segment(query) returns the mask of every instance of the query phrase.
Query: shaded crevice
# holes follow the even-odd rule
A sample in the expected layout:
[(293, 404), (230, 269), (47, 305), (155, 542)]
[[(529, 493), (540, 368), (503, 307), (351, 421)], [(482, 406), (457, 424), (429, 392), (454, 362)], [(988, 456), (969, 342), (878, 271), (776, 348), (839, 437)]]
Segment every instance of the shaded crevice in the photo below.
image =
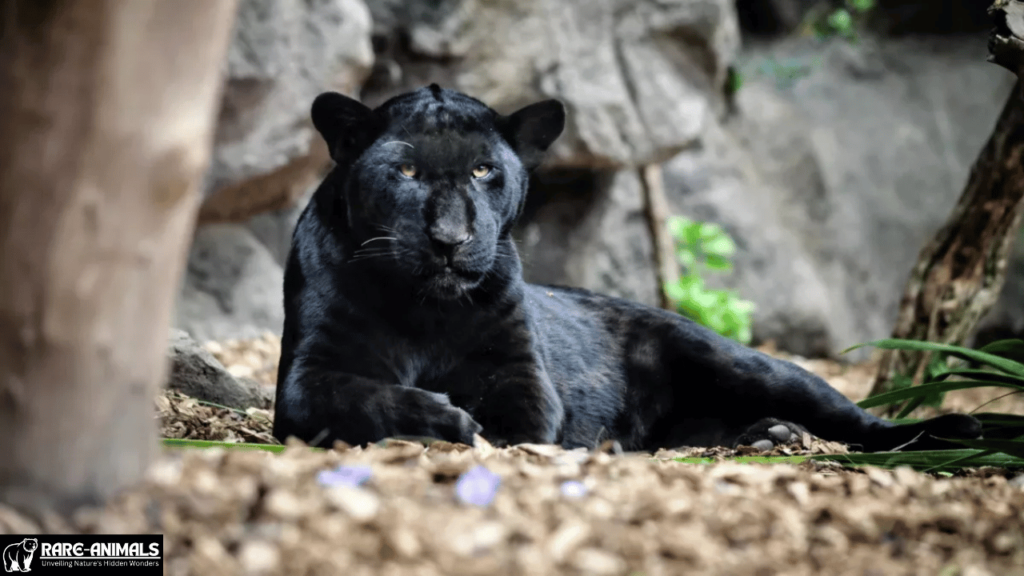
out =
[(524, 271), (527, 281), (538, 283), (565, 283), (572, 236), (594, 207), (602, 180), (600, 172), (586, 169), (549, 169), (536, 172), (531, 178), (528, 196), (522, 215), (513, 232), (523, 261)]

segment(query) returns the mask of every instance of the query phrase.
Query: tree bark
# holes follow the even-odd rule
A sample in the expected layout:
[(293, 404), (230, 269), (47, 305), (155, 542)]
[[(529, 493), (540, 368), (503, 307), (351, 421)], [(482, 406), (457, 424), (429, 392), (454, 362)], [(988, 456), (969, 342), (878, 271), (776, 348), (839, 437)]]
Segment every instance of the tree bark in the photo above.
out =
[(666, 284), (678, 282), (680, 275), (680, 267), (676, 258), (675, 241), (668, 228), (668, 220), (671, 214), (665, 193), (661, 165), (651, 164), (640, 168), (640, 174), (644, 196), (646, 215), (651, 234), (657, 270), (656, 276), (659, 284), (660, 306), (665, 309), (676, 311), (676, 303), (669, 298), (665, 288)]
[[(974, 331), (978, 323), (995, 303), (1004, 284), (1010, 247), (1019, 230), (1024, 194), (1024, 83), (1024, 43), (1012, 30), (1024, 30), (1024, 12), (1009, 6), (1018, 0), (996, 0), (989, 9), (995, 23), (989, 42), (990, 61), (1016, 74), (1018, 79), (987, 143), (974, 163), (965, 189), (947, 222), (923, 249), (906, 285), (892, 337), (961, 345)], [(931, 354), (904, 350), (883, 350), (880, 367), (870, 394), (874, 395), (892, 389), (897, 374), (910, 377), (914, 386), (922, 383)]]
[(4, 0), (0, 10), (0, 210), (0, 500), (30, 512), (67, 512), (80, 505), (97, 503), (141, 476), (158, 449), (152, 401), (165, 374), (168, 328), (199, 201), (199, 180), (207, 166), (224, 62), (237, 0)]

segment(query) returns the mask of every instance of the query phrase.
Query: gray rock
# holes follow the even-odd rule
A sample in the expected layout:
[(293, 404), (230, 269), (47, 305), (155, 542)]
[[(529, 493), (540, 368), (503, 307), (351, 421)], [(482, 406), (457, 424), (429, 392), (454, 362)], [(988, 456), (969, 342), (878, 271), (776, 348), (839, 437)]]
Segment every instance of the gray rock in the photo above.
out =
[[(683, 153), (665, 165), (667, 188), (676, 211), (698, 219), (722, 222), (740, 246), (735, 272), (710, 283), (733, 288), (756, 303), (754, 339), (776, 339), (783, 348), (805, 356), (832, 354), (851, 345), (889, 336), (903, 287), (921, 247), (948, 217), (967, 179), (969, 168), (987, 138), (1014, 81), (985, 61), (985, 47), (972, 40), (957, 41), (947, 39), (864, 42), (857, 48), (835, 42), (822, 51), (821, 45), (796, 42), (754, 48), (743, 57), (744, 84), (737, 95), (738, 116), (723, 125), (709, 127), (701, 149)], [(807, 75), (793, 79), (784, 72), (803, 67)], [(848, 354), (849, 359), (864, 358), (870, 350)]]
[(570, 171), (566, 173), (550, 173), (538, 181), (530, 194), (541, 197), (542, 204), (526, 217), (516, 232), (524, 265), (524, 275), (528, 281), (576, 286), (653, 305), (658, 305), (658, 293), (651, 237), (646, 218), (640, 179), (636, 170), (623, 170), (614, 172)]
[(380, 50), (376, 69), (364, 92), (364, 100), (373, 105), (395, 94), (433, 82), (470, 93), (505, 113), (543, 98), (559, 98), (568, 106), (567, 130), (551, 150), (550, 166), (604, 168), (632, 167), (665, 159), (698, 140), (708, 115), (724, 108), (722, 93), (727, 67), (739, 45), (738, 30), (732, 0), (495, 0), (487, 3), (468, 0), (411, 3), (392, 0), (369, 0)]
[(260, 214), (249, 220), (246, 225), (254, 235), (267, 249), (280, 266), (284, 267), (291, 245), (292, 235), (302, 213), (319, 184), (319, 181), (308, 189), (292, 206)]
[(373, 64), (370, 14), (362, 0), (314, 0), (284, 3), (277, 0), (244, 0), (240, 3), (226, 65), (226, 82), (218, 121), (212, 159), (206, 178), (207, 198), (200, 216), (201, 221), (241, 221), (264, 210), (286, 206), (304, 191), (328, 160), (308, 117), (312, 100), (320, 92), (331, 89), (355, 95)]
[(251, 407), (265, 408), (270, 405), (270, 393), (254, 382), (234, 378), (216, 358), (183, 331), (171, 329), (169, 338), (168, 353), (170, 367), (167, 383), (167, 387), (194, 398), (233, 408), (244, 409)]
[(200, 227), (194, 239), (182, 288), (178, 298), (176, 327), (184, 330), (199, 341), (255, 337), (266, 331), (280, 333), (283, 323), (283, 272), (281, 267), (264, 245), (242, 224), (219, 224)]

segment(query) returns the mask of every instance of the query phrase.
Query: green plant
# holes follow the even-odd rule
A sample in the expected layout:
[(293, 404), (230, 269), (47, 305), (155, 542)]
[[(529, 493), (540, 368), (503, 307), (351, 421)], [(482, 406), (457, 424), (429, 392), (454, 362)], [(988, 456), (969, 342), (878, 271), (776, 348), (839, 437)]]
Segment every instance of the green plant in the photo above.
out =
[(733, 67), (729, 67), (727, 73), (726, 90), (727, 94), (733, 95), (737, 93), (742, 86), (744, 81), (743, 77), (737, 69)]
[[(797, 35), (814, 37), (821, 41), (838, 38), (854, 44), (859, 41), (861, 32), (871, 12), (875, 8), (876, 0), (846, 0), (839, 8), (829, 1), (820, 2), (808, 10), (796, 31)], [(781, 59), (771, 56), (763, 59), (752, 73), (758, 76), (774, 78), (780, 90), (792, 88), (802, 78), (808, 76), (823, 66), (823, 59), (820, 54), (812, 57), (788, 58)], [(726, 88), (733, 93), (741, 86), (731, 82)]]
[(684, 272), (677, 282), (664, 285), (665, 293), (680, 313), (722, 335), (746, 344), (751, 341), (751, 316), (754, 309), (753, 303), (743, 300), (732, 291), (711, 289), (705, 286), (703, 275), (709, 271), (728, 271), (732, 269), (730, 258), (735, 252), (737, 246), (720, 225), (694, 221), (674, 215), (667, 223), (670, 232), (675, 240), (676, 256)]
[[(1014, 359), (1024, 354), (1024, 341), (1015, 339), (997, 341), (976, 350), (958, 346), (911, 340), (889, 339), (854, 346), (843, 352), (866, 346), (930, 352), (934, 355), (926, 373), (927, 377), (924, 384), (917, 386), (906, 386), (870, 397), (857, 404), (863, 408), (882, 406), (902, 406), (896, 419), (903, 419), (919, 406), (952, 390), (993, 387), (1008, 389), (1010, 394), (1024, 394), (1024, 364)], [(983, 440), (950, 440), (968, 449), (917, 453), (915, 467), (931, 470), (982, 465), (995, 455), (1002, 454), (1003, 466), (1024, 468), (1024, 416), (1004, 413), (979, 413), (982, 404), (972, 413), (982, 424)], [(960, 360), (951, 366), (951, 360)], [(860, 455), (851, 455), (856, 461)]]
[(844, 6), (827, 11), (812, 11), (809, 16), (809, 27), (815, 36), (822, 39), (838, 36), (853, 42), (858, 41), (858, 33), (868, 14), (875, 6), (875, 0), (846, 0)]

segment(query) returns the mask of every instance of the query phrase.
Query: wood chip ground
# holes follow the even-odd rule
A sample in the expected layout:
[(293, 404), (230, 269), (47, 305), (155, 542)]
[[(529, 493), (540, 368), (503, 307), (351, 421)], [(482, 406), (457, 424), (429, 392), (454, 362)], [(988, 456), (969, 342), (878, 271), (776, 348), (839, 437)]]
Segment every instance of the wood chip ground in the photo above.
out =
[[(1024, 576), (1024, 480), (1005, 470), (979, 469), (952, 478), (871, 468), (853, 471), (830, 464), (774, 465), (740, 464), (721, 460), (735, 452), (721, 449), (618, 455), (530, 445), (498, 449), (481, 442), (475, 448), (438, 441), (429, 445), (397, 440), (382, 445), (317, 452), (293, 445), (279, 455), (257, 450), (166, 450), (144, 483), (120, 495), (104, 508), (84, 510), (72, 518), (30, 519), (0, 505), (0, 533), (77, 532), (157, 532), (165, 535), (168, 575), (549, 575), (841, 575)], [(174, 393), (166, 393), (155, 402), (163, 433), (170, 437), (255, 442), (269, 442), (270, 412), (254, 410), (245, 413), (206, 406)], [(264, 341), (257, 352), (241, 343), (220, 344), (218, 355), (231, 369), (231, 358), (249, 358), (252, 377), (273, 372), (273, 342)], [(492, 499), (474, 504), (459, 499), (458, 481), (479, 466), (497, 476)], [(359, 485), (328, 482), (322, 474), (341, 466), (364, 471), (369, 477)], [(843, 446), (808, 439), (775, 452), (796, 454), (843, 450)], [(672, 459), (679, 456), (708, 456), (713, 464), (683, 464)]]

